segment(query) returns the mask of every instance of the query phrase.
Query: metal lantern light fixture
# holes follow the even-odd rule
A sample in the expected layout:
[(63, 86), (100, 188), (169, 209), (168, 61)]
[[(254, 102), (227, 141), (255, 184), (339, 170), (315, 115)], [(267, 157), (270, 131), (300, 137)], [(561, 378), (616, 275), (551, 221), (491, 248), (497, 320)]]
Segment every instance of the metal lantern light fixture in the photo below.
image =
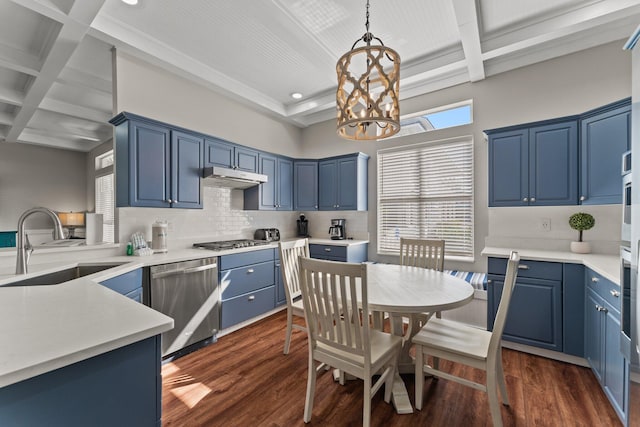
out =
[[(337, 133), (344, 138), (354, 140), (372, 140), (381, 139), (394, 135), (400, 130), (399, 91), (399, 76), (400, 58), (397, 52), (385, 46), (381, 39), (369, 32), (369, 0), (366, 2), (366, 33), (354, 43), (351, 49), (339, 59), (336, 66), (338, 81), (336, 98), (337, 106)], [(367, 45), (359, 47), (355, 47), (361, 41)], [(380, 45), (371, 45), (375, 39)]]

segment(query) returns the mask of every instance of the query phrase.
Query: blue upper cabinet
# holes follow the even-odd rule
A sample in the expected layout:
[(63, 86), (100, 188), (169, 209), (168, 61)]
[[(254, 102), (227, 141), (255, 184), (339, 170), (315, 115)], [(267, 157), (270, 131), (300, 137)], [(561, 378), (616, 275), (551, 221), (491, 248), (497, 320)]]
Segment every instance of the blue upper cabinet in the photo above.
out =
[(263, 153), (259, 153), (259, 173), (267, 175), (268, 182), (244, 190), (244, 209), (273, 210), (293, 210), (293, 160), (286, 158)]
[(518, 129), (489, 135), (489, 206), (523, 206), (528, 205), (528, 181), (529, 177), (528, 162), (528, 138), (529, 134), (527, 129)]
[(630, 149), (631, 122), (630, 117), (631, 108), (629, 98), (619, 102), (601, 108), (585, 114), (581, 121), (581, 171), (580, 204), (618, 204), (622, 202), (621, 154)]
[(578, 150), (577, 121), (572, 119), (567, 121), (540, 123), (530, 126), (522, 126), (487, 132), (489, 136), (489, 206), (528, 206), (573, 205), (577, 204), (578, 181)]
[(577, 205), (578, 181), (578, 144), (577, 123), (574, 119), (569, 121), (539, 126), (529, 129), (529, 205), (536, 206), (569, 205)]
[(203, 164), (202, 159), (203, 139), (174, 130), (159, 123), (123, 112), (111, 121), (116, 127), (116, 206), (121, 207), (165, 207), (202, 208), (200, 189), (200, 175)]
[(368, 169), (368, 155), (359, 153), (318, 161), (318, 204), (320, 210), (354, 210), (365, 211), (368, 207), (367, 191)]
[(318, 210), (318, 161), (308, 160), (299, 160), (294, 162), (294, 210), (301, 211), (314, 211)]
[(172, 192), (172, 207), (183, 208), (202, 208), (202, 202), (200, 186), (200, 178), (203, 165), (203, 139), (183, 132), (173, 131), (171, 135), (171, 147), (172, 177), (171, 194)]
[(217, 166), (248, 171), (255, 173), (259, 171), (258, 156), (258, 151), (215, 138), (205, 138), (205, 155), (204, 166), (207, 167)]

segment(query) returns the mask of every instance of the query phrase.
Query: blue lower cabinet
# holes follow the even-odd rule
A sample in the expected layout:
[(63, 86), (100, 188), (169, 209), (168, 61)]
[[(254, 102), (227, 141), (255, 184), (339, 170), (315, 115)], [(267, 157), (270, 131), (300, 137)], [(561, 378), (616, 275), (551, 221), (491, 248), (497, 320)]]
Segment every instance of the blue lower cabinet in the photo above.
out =
[(585, 334), (585, 356), (595, 375), (623, 424), (625, 426), (629, 405), (629, 365), (621, 350), (620, 341), (621, 325), (620, 306), (622, 297), (619, 286), (587, 268), (586, 275)]
[(314, 258), (333, 261), (337, 261), (355, 263), (365, 262), (368, 257), (368, 246), (367, 242), (362, 244), (354, 244), (346, 246), (341, 245), (321, 244), (309, 244), (310, 256)]
[(137, 269), (101, 282), (100, 284), (108, 288), (124, 295), (139, 302), (142, 302), (142, 269)]
[(161, 392), (162, 388), (161, 373), (160, 336), (155, 336), (129, 345), (73, 364), (0, 389), (0, 425), (7, 426), (161, 426)]
[[(561, 263), (521, 260), (517, 278), (508, 313), (503, 335), (503, 339), (523, 344), (563, 352), (562, 279), (563, 267)], [(488, 330), (492, 330), (503, 289), (506, 269), (507, 259), (489, 258), (488, 271), (488, 290), (487, 299), (488, 305), (487, 320)]]
[(563, 340), (563, 352), (578, 357), (584, 357), (584, 352), (585, 304), (585, 288), (584, 284), (585, 268), (582, 264), (563, 264), (563, 273), (562, 306)]
[(275, 308), (276, 304), (276, 273), (275, 253), (274, 249), (264, 249), (254, 251), (220, 256), (219, 282), (222, 290), (221, 297), (221, 328), (225, 329), (263, 314)]

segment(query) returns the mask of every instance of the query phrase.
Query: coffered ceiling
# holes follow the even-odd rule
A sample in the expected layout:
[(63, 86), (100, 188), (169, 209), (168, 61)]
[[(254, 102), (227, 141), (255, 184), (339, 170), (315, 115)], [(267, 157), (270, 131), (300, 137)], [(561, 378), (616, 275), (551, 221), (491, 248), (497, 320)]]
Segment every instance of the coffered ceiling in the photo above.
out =
[[(335, 117), (336, 62), (365, 31), (365, 0), (139, 0), (138, 5), (128, 6), (120, 0), (0, 0), (0, 142), (44, 145), (85, 152), (111, 137), (112, 95), (111, 47), (124, 51), (302, 127)], [(640, 0), (370, 0), (370, 31), (401, 54), (401, 100), (465, 82), (477, 81), (501, 72), (628, 37), (640, 23)], [(303, 99), (293, 100), (292, 92), (302, 92)]]

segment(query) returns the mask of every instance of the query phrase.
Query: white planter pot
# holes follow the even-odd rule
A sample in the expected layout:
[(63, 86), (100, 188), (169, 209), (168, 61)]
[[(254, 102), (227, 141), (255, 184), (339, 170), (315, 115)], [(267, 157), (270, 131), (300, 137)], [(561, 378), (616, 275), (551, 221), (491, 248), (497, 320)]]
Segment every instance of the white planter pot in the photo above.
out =
[(591, 252), (590, 242), (582, 242), (572, 241), (570, 247), (572, 252), (586, 254)]

